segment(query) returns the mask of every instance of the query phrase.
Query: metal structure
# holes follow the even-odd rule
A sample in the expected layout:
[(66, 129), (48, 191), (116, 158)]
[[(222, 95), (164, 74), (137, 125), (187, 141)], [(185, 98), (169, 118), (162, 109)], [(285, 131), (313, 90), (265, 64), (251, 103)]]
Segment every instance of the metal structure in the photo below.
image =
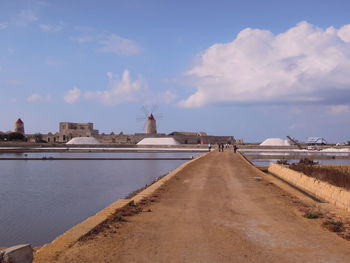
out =
[(299, 141), (295, 139), (290, 136), (285, 136), (300, 149), (304, 149), (306, 148), (302, 146)]

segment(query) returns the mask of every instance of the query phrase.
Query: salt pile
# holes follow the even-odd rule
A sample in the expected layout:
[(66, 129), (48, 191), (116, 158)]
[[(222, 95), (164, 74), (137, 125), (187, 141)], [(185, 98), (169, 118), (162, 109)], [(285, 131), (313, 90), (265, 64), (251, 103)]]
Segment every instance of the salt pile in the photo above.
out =
[(291, 146), (291, 145), (288, 140), (284, 140), (280, 138), (269, 138), (267, 139), (260, 144), (262, 146)]
[(92, 144), (100, 144), (100, 143), (96, 138), (90, 137), (77, 137), (73, 138), (65, 144), (71, 145), (70, 144), (84, 145), (83, 144), (89, 145)]
[(179, 145), (180, 143), (173, 138), (144, 138), (138, 143), (136, 144), (139, 145)]
[(343, 152), (347, 153), (350, 152), (350, 148), (343, 148), (339, 149), (335, 148), (324, 148), (326, 149), (322, 149), (321, 151), (328, 152)]

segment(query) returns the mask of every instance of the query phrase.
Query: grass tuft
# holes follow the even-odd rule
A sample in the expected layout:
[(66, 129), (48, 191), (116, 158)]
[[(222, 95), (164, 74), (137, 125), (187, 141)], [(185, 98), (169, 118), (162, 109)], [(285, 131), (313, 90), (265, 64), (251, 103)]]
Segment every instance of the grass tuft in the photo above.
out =
[(304, 214), (304, 217), (310, 219), (316, 219), (321, 217), (322, 215), (322, 213), (318, 212), (308, 212)]
[(333, 232), (340, 232), (344, 231), (343, 227), (343, 223), (341, 221), (327, 220), (324, 223), (323, 221), (323, 226), (329, 230)]

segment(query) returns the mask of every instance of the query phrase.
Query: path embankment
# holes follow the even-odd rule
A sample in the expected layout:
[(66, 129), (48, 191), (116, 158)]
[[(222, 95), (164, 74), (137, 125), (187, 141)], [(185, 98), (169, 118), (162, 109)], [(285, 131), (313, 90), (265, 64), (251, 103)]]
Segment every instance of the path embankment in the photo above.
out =
[(315, 196), (320, 199), (331, 203), (340, 208), (342, 208), (350, 212), (350, 192), (343, 188), (335, 186), (331, 184), (314, 178), (306, 175), (300, 172), (295, 171), (288, 168), (282, 165), (271, 163), (268, 169), (268, 172), (276, 176), (297, 187), (310, 194)]
[[(302, 217), (296, 207), (300, 203), (299, 199), (280, 188), (274, 183), (277, 179), (263, 173), (250, 165), (238, 155), (230, 151), (220, 152), (214, 151), (180, 170), (157, 190), (151, 194), (151, 202), (139, 207), (137, 213), (109, 222), (104, 228), (87, 238), (71, 244), (49, 261), (45, 261), (48, 251), (43, 248), (36, 257), (35, 262), (194, 262), (350, 262), (350, 243), (330, 232), (323, 230), (318, 222)], [(314, 201), (307, 199), (311, 206)], [(142, 201), (146, 197), (140, 197)]]

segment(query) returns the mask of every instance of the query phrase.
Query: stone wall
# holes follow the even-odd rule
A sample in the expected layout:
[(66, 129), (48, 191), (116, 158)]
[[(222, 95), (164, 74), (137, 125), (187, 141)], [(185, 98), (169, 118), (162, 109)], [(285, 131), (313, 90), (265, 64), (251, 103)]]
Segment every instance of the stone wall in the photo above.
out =
[(343, 188), (341, 188), (308, 176), (304, 174), (290, 169), (281, 165), (271, 163), (268, 169), (268, 172), (278, 177), (302, 190), (311, 194), (319, 198), (335, 205), (348, 211), (350, 211), (350, 192)]

